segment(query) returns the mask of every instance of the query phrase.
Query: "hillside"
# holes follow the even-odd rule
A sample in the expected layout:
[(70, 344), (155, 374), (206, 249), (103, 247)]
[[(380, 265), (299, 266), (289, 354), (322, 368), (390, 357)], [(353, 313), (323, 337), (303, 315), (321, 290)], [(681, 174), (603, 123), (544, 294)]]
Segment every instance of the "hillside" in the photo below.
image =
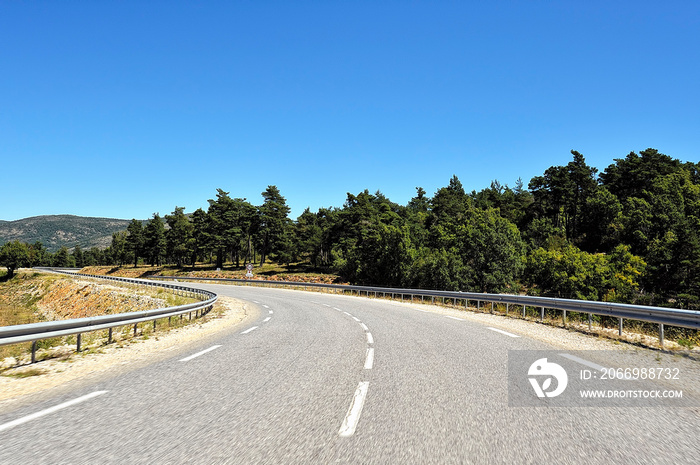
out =
[(106, 247), (110, 245), (112, 233), (125, 230), (131, 220), (105, 218), (83, 217), (71, 215), (46, 215), (33, 217), (12, 221), (0, 221), (0, 245), (10, 241), (17, 240), (31, 244), (37, 241), (41, 241), (49, 251), (54, 252), (64, 246), (71, 249), (77, 245), (84, 249), (88, 249), (92, 247)]

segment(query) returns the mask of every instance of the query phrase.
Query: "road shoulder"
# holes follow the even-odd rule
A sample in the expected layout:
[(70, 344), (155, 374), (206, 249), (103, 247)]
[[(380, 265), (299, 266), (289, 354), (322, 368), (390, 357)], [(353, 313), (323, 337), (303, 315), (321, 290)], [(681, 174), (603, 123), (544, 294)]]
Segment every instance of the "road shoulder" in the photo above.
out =
[[(49, 359), (33, 364), (24, 364), (5, 371), (0, 378), (0, 412), (9, 407), (15, 407), (65, 388), (73, 388), (78, 384), (114, 376), (185, 352), (205, 340), (219, 336), (228, 331), (234, 330), (258, 314), (258, 310), (248, 303), (229, 297), (219, 296), (216, 308), (203, 319), (182, 327), (150, 335), (146, 338), (138, 337), (130, 339), (118, 344), (103, 345), (96, 350), (83, 353), (75, 353), (75, 346), (65, 346), (66, 357)], [(41, 373), (28, 376), (33, 373)]]

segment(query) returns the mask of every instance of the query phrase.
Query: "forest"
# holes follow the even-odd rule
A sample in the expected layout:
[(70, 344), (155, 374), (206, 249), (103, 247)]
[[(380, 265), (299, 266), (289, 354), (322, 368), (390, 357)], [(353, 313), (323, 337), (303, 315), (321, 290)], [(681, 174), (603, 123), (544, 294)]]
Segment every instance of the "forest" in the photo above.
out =
[(240, 268), (249, 263), (303, 264), (309, 269), (336, 274), (354, 284), (496, 293), (514, 293), (699, 309), (700, 297), (700, 164), (680, 161), (651, 148), (613, 161), (602, 173), (587, 164), (583, 155), (572, 150), (572, 160), (564, 166), (552, 166), (525, 185), (520, 179), (511, 187), (494, 180), (487, 189), (467, 192), (456, 175), (430, 197), (421, 186), (407, 205), (396, 204), (379, 192), (348, 193), (344, 206), (305, 211), (295, 220), (290, 219), (286, 200), (276, 186), (270, 186), (262, 193), (263, 203), (258, 206), (218, 188), (208, 207), (186, 214), (183, 206), (162, 217), (156, 213), (146, 223), (133, 219), (125, 231), (113, 234), (111, 245), (105, 249), (47, 251), (41, 243), (7, 242), (0, 250), (0, 265), (7, 267), (10, 275), (19, 266), (69, 266), (146, 264), (155, 265), (171, 264), (184, 269), (203, 262), (217, 268)]

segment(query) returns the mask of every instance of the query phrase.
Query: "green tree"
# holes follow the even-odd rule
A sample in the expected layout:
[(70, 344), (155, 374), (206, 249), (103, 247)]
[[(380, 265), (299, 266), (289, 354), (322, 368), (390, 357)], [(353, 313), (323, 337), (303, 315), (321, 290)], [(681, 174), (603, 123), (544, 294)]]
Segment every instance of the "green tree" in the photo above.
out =
[(356, 196), (349, 193), (343, 209), (339, 212), (335, 226), (337, 237), (334, 268), (345, 278), (353, 282), (369, 284), (400, 285), (407, 279), (413, 247), (410, 238), (410, 232), (403, 219), (397, 212), (398, 207), (379, 192), (373, 195), (366, 190)]
[(582, 233), (583, 213), (588, 199), (596, 191), (598, 184), (596, 176), (597, 170), (587, 165), (583, 156), (579, 152), (572, 150), (573, 161), (564, 166), (554, 166), (547, 169), (543, 176), (534, 177), (528, 184), (533, 196), (533, 207), (536, 215), (544, 216), (551, 219), (555, 227), (563, 227), (567, 239), (573, 242), (578, 242)]
[(296, 249), (301, 256), (307, 259), (313, 265), (317, 267), (320, 264), (323, 244), (323, 231), (318, 221), (318, 215), (311, 212), (307, 207), (302, 214), (297, 219), (294, 225), (294, 236), (296, 239)]
[(534, 250), (527, 256), (527, 264), (524, 276), (532, 294), (556, 297), (589, 300), (601, 300), (632, 303), (640, 296), (640, 280), (647, 264), (640, 258), (630, 253), (629, 247), (622, 245), (617, 246), (609, 255), (587, 253), (570, 244), (566, 244), (561, 248), (548, 250), (540, 248)]
[(41, 266), (51, 266), (51, 259), (50, 254), (48, 251), (40, 241), (36, 241), (35, 243), (28, 246), (29, 260), (28, 267)]
[(620, 244), (614, 248), (612, 252), (607, 256), (608, 268), (608, 275), (606, 279), (606, 291), (603, 297), (604, 301), (627, 303), (634, 303), (639, 297), (641, 288), (640, 283), (647, 265), (641, 257), (633, 255), (630, 251), (630, 247), (623, 244)]
[(469, 276), (467, 276), (467, 268), (455, 249), (446, 250), (442, 249), (437, 250), (427, 247), (423, 247), (416, 252), (415, 259), (410, 270), (409, 286), (422, 289), (441, 290), (459, 291), (468, 287)]
[(83, 266), (95, 266), (103, 264), (107, 264), (106, 262), (108, 261), (105, 256), (106, 249), (101, 251), (98, 247), (92, 247), (83, 253)]
[(0, 265), (4, 266), (7, 270), (7, 278), (9, 279), (13, 277), (16, 269), (29, 265), (30, 258), (29, 249), (27, 245), (18, 241), (13, 241), (5, 244), (0, 248)]
[(191, 256), (190, 261), (194, 267), (197, 261), (198, 257), (204, 259), (210, 247), (211, 242), (208, 229), (209, 221), (208, 214), (203, 209), (199, 208), (192, 213), (191, 220), (193, 228), (192, 231), (189, 248)]
[(54, 254), (53, 259), (52, 266), (57, 267), (74, 267), (75, 263), (74, 259), (69, 252), (67, 248), (63, 246)]
[(463, 262), (468, 269), (468, 282), (472, 289), (483, 292), (503, 292), (514, 288), (524, 268), (525, 262), (525, 245), (516, 226), (506, 219), (502, 217), (496, 209), (481, 210), (476, 208), (471, 210), (463, 228), (458, 232), (458, 246)]
[(144, 229), (142, 223), (133, 218), (127, 228), (126, 246), (126, 250), (130, 253), (133, 258), (134, 267), (138, 266), (138, 260), (143, 255), (145, 243), (144, 240)]
[(166, 254), (166, 250), (167, 244), (165, 234), (165, 225), (158, 213), (154, 213), (152, 218), (148, 222), (144, 230), (144, 245), (145, 255), (148, 261), (151, 266), (159, 266), (161, 265)]
[(645, 198), (645, 191), (650, 192), (654, 181), (659, 177), (678, 172), (684, 169), (688, 171), (689, 165), (684, 166), (681, 162), (659, 152), (655, 149), (649, 148), (637, 154), (631, 151), (624, 159), (615, 159), (613, 164), (609, 165), (600, 176), (601, 183), (613, 194), (622, 200), (630, 197)]
[(508, 185), (503, 186), (496, 180), (492, 181), (490, 187), (478, 192), (472, 192), (471, 197), (475, 206), (484, 210), (491, 208), (497, 209), (502, 217), (515, 224), (520, 228), (526, 226), (528, 215), (528, 209), (532, 201), (532, 196), (523, 186), (523, 180), (517, 179), (515, 188), (511, 189)]
[(191, 257), (192, 249), (191, 251), (192, 244), (191, 239), (194, 231), (194, 227), (189, 219), (184, 213), (184, 207), (176, 207), (173, 212), (165, 217), (169, 228), (166, 232), (166, 252), (168, 257), (175, 262), (178, 268), (182, 267), (185, 260)]
[(427, 223), (427, 227), (430, 232), (430, 246), (435, 249), (448, 248), (455, 243), (458, 226), (464, 223), (468, 210), (472, 207), (471, 200), (467, 195), (462, 185), (457, 176), (453, 176), (450, 181), (448, 186), (439, 189), (431, 200), (431, 215), (428, 219)]
[(84, 255), (82, 250), (79, 245), (76, 245), (72, 253), (73, 260), (77, 268), (83, 268), (84, 266)]
[(112, 234), (112, 240), (110, 248), (111, 256), (112, 263), (120, 266), (126, 264), (129, 260), (128, 242), (127, 235), (127, 231), (120, 231)]
[(618, 198), (605, 187), (601, 187), (588, 197), (583, 209), (582, 230), (584, 231), (580, 239), (580, 245), (582, 249), (591, 252), (610, 252), (620, 241), (620, 234), (622, 230), (621, 217), (623, 207)]
[(226, 256), (230, 254), (237, 267), (240, 259), (244, 246), (251, 243), (251, 233), (256, 215), (254, 207), (243, 198), (231, 198), (227, 192), (217, 188), (217, 200), (209, 200), (208, 221), (209, 219), (208, 236), (210, 245), (216, 254), (216, 268), (222, 268)]
[(261, 241), (261, 264), (263, 264), (268, 256), (272, 254), (283, 252), (284, 239), (285, 231), (291, 226), (291, 222), (288, 217), (290, 210), (286, 203), (286, 199), (281, 194), (278, 188), (271, 184), (262, 194), (264, 201), (263, 205), (259, 207), (260, 213), (260, 224), (259, 233)]
[(531, 294), (563, 298), (568, 298), (588, 300), (600, 300), (606, 293), (604, 286), (605, 278), (608, 273), (605, 257), (601, 254), (591, 254), (583, 251), (572, 245), (567, 243), (560, 249), (554, 249), (546, 250), (542, 248), (535, 249), (528, 255), (524, 278)]

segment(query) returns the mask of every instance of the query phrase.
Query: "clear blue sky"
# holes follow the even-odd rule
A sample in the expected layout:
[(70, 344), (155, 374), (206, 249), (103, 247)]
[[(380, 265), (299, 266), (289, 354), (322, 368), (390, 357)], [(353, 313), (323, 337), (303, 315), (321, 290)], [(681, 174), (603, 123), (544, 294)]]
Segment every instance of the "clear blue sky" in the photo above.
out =
[(550, 166), (569, 163), (572, 149), (582, 152), (589, 164), (602, 170), (616, 158), (651, 147), (683, 161), (698, 161), (700, 144), (700, 1), (222, 1), (0, 1), (0, 219), (11, 220), (48, 213), (143, 219), (184, 206), (188, 212), (207, 205), (218, 187), (258, 205), (268, 184), (278, 185), (296, 217), (307, 207), (342, 207), (348, 193), (380, 190), (394, 202), (405, 204), (420, 185), (431, 195), (457, 174), (467, 190), (480, 190), (496, 179), (512, 186), (519, 177), (526, 183)]

